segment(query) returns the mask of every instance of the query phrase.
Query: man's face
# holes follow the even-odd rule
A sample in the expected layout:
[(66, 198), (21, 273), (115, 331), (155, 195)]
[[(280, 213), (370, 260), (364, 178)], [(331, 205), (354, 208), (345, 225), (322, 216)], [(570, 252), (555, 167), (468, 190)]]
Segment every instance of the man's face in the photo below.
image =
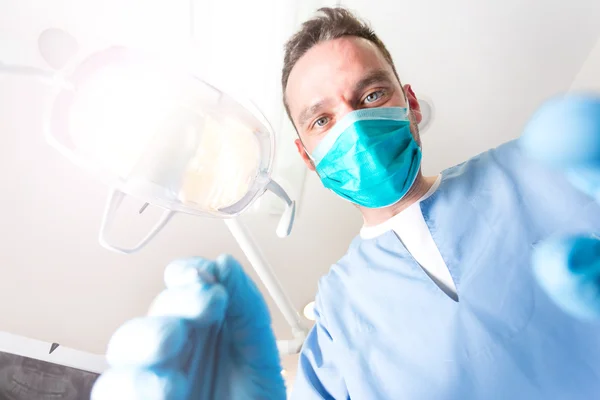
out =
[[(418, 102), (409, 85), (405, 85), (406, 97), (390, 65), (385, 59), (380, 51), (373, 43), (361, 38), (349, 36), (317, 44), (300, 58), (290, 73), (285, 95), (293, 122), (302, 141), (296, 140), (298, 150), (310, 169), (315, 169), (303, 148), (302, 142), (310, 154), (338, 120), (353, 110), (377, 107), (406, 107), (407, 98), (416, 123), (420, 122), (421, 116)], [(417, 135), (416, 126), (412, 126), (413, 135)]]

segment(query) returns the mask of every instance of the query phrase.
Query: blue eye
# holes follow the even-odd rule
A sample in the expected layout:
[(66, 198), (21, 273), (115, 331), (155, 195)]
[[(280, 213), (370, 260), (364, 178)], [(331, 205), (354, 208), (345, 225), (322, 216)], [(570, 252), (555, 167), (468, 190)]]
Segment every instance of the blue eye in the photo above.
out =
[(373, 103), (374, 102), (380, 99), (384, 95), (384, 91), (383, 90), (380, 90), (373, 92), (366, 96), (366, 97), (363, 102), (367, 104)]
[(322, 117), (315, 121), (315, 125), (319, 127), (323, 127), (324, 126), (329, 122), (329, 118), (327, 117)]

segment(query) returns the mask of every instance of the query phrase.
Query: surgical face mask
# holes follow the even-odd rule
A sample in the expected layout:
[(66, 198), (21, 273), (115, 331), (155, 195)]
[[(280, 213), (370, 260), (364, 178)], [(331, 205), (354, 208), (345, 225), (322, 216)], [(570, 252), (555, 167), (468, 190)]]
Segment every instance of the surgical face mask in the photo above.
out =
[(421, 149), (414, 139), (410, 129), (409, 108), (391, 107), (356, 110), (348, 114), (338, 122), (318, 145), (311, 156), (318, 174), (324, 186), (348, 201), (367, 208), (379, 208), (393, 205), (404, 197), (412, 186), (417, 177), (421, 161)]
[[(100, 241), (105, 248), (127, 253), (140, 249), (165, 225), (176, 212), (225, 218), (235, 217), (244, 211), (268, 189), (286, 201), (287, 207), (278, 227), (278, 236), (289, 235), (294, 216), (294, 204), (280, 186), (271, 179), (275, 135), (263, 115), (187, 71), (126, 48), (113, 47), (88, 57), (64, 75), (69, 87), (60, 87), (50, 109), (46, 133), (49, 142), (75, 163), (93, 172), (114, 189), (109, 199), (101, 228)], [(125, 196), (130, 196), (164, 209), (162, 217), (144, 239), (133, 248), (124, 248), (110, 244), (107, 233)]]

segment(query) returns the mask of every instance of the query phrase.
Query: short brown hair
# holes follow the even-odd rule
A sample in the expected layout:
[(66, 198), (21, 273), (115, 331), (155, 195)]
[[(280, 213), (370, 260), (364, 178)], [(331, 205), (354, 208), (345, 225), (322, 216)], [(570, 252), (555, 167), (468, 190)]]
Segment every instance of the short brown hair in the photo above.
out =
[(291, 117), (285, 96), (285, 92), (291, 71), (299, 59), (309, 50), (316, 45), (323, 42), (340, 38), (344, 36), (354, 36), (363, 38), (375, 44), (382, 53), (385, 59), (391, 66), (399, 81), (399, 78), (391, 55), (383, 43), (367, 23), (354, 15), (347, 9), (340, 7), (325, 7), (318, 10), (321, 14), (303, 23), (300, 30), (289, 39), (285, 46), (284, 63), (282, 73), (282, 84), (285, 107), (289, 117)]

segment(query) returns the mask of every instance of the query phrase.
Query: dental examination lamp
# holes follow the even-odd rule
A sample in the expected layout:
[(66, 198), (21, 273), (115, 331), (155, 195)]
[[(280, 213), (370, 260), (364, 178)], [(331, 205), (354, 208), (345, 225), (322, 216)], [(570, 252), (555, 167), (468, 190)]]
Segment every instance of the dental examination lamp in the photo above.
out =
[[(292, 329), (294, 339), (277, 342), (281, 354), (298, 353), (306, 335), (307, 329), (274, 274), (272, 269), (247, 229), (237, 217), (267, 191), (271, 191), (285, 203), (286, 207), (277, 227), (277, 236), (282, 237), (289, 235), (294, 221), (295, 205), (281, 186), (271, 179), (275, 145), (275, 134), (265, 117), (254, 107), (237, 99), (196, 76), (192, 68), (180, 63), (169, 62), (140, 51), (125, 47), (110, 47), (76, 60), (53, 60), (49, 64), (58, 69), (50, 71), (24, 66), (0, 63), (0, 74), (26, 75), (40, 79), (54, 87), (52, 101), (44, 112), (44, 131), (48, 143), (75, 164), (91, 173), (111, 187), (99, 234), (99, 242), (107, 249), (127, 254), (139, 251), (163, 228), (176, 213), (182, 213), (223, 219)], [(112, 243), (108, 234), (118, 209), (126, 195), (163, 209), (162, 215), (151, 230), (134, 247), (125, 247)], [(41, 53), (45, 54), (43, 34), (40, 38)]]

